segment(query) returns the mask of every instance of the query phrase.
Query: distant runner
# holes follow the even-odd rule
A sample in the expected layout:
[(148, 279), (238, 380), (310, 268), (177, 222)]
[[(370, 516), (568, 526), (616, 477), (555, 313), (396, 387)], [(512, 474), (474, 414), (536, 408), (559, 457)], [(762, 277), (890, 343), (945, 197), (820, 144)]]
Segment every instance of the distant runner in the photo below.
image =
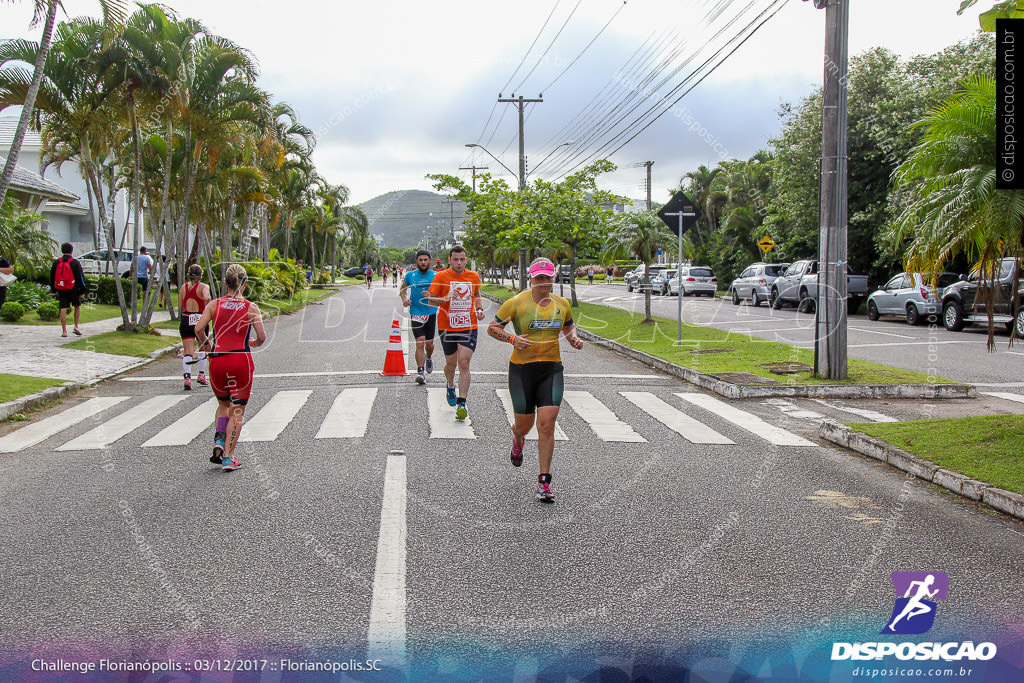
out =
[(388, 283), (389, 269), (385, 264), (382, 269), (381, 273), (382, 277), (383, 286), (386, 287)]
[[(514, 412), (513, 441), (510, 456), (512, 465), (518, 467), (522, 465), (525, 437), (536, 422), (538, 436), (539, 472), (536, 498), (546, 503), (554, 503), (550, 471), (554, 446), (554, 429), (563, 396), (564, 383), (558, 336), (560, 331), (574, 349), (582, 349), (583, 343), (577, 335), (570, 304), (566, 299), (551, 293), (556, 266), (547, 259), (541, 258), (533, 261), (528, 269), (532, 287), (505, 301), (488, 327), (488, 334), (497, 340), (510, 342), (514, 348), (510, 359), (508, 381)], [(515, 333), (510, 335), (503, 330), (509, 321), (513, 323)]]
[[(242, 297), (248, 280), (245, 269), (240, 264), (232, 264), (227, 268), (225, 279), (228, 295), (209, 302), (195, 327), (196, 337), (202, 347), (210, 352), (210, 381), (213, 392), (219, 403), (216, 415), (216, 428), (211, 462), (220, 463), (223, 471), (231, 471), (240, 467), (235, 450), (242, 427), (246, 405), (251, 394), (254, 366), (249, 347), (258, 347), (266, 341), (266, 335), (258, 306)], [(212, 320), (217, 343), (211, 348), (205, 330)], [(255, 339), (249, 340), (252, 332), (256, 334)]]
[(373, 272), (372, 268), (368, 267), (364, 269), (364, 274), (366, 282), (367, 289), (370, 289), (372, 284)]
[[(468, 416), (466, 401), (470, 384), (470, 362), (478, 342), (477, 325), (484, 312), (479, 294), (481, 279), (477, 272), (466, 269), (468, 258), (465, 248), (457, 244), (450, 250), (449, 268), (436, 273), (429, 289), (428, 304), (439, 307), (437, 322), (441, 344), (446, 357), (445, 374), (447, 382), (447, 402), (456, 408), (456, 419), (463, 420)], [(456, 366), (459, 372), (458, 395), (455, 389), (454, 380)]]
[(442, 264), (441, 259), (437, 259), (434, 268), (434, 270), (439, 272), (440, 271), (444, 270), (444, 266)]
[(421, 385), (425, 383), (425, 374), (433, 373), (433, 359), (437, 308), (426, 303), (423, 297), (437, 274), (430, 269), (430, 253), (424, 249), (420, 249), (416, 256), (417, 269), (406, 273), (399, 293), (404, 305), (410, 308), (411, 328), (416, 344), (417, 375), (415, 381)]
[[(198, 359), (194, 356), (196, 333), (195, 325), (200, 319), (204, 310), (211, 300), (209, 286), (202, 283), (203, 269), (199, 264), (192, 264), (187, 271), (188, 282), (182, 285), (179, 294), (181, 313), (179, 331), (183, 346), (182, 364), (185, 390), (191, 390), (191, 373), (192, 365), (198, 365), (197, 383), (207, 385), (206, 373), (207, 363), (207, 353), (201, 349), (197, 352)], [(204, 331), (204, 336), (209, 336), (208, 326)]]

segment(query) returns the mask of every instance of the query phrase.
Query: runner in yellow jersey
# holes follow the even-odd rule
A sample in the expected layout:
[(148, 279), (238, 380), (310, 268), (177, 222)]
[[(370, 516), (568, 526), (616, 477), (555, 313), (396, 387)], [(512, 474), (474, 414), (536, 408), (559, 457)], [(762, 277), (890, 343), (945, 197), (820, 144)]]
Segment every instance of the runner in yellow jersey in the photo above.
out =
[[(510, 342), (514, 348), (510, 359), (508, 383), (513, 405), (514, 418), (511, 463), (518, 468), (522, 463), (525, 437), (536, 421), (540, 472), (536, 496), (541, 502), (554, 503), (550, 471), (554, 445), (554, 429), (564, 390), (563, 368), (559, 346), (559, 334), (563, 334), (573, 348), (580, 349), (584, 345), (577, 335), (570, 304), (567, 300), (551, 293), (556, 266), (548, 259), (540, 258), (530, 264), (531, 288), (504, 302), (488, 329), (489, 335), (498, 340)], [(514, 325), (514, 334), (508, 334), (504, 329), (510, 321)]]

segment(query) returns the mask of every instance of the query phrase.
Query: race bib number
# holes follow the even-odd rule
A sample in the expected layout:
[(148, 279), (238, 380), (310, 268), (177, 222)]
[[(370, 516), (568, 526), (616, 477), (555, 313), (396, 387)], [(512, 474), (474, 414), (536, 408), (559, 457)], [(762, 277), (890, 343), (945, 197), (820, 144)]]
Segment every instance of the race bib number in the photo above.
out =
[(452, 328), (466, 328), (471, 327), (472, 323), (471, 313), (467, 311), (468, 312), (451, 312), (449, 315), (449, 323)]
[(424, 324), (429, 320), (429, 315), (411, 315), (411, 320), (417, 323)]
[(193, 326), (197, 325), (201, 317), (202, 313), (188, 313), (188, 325)]

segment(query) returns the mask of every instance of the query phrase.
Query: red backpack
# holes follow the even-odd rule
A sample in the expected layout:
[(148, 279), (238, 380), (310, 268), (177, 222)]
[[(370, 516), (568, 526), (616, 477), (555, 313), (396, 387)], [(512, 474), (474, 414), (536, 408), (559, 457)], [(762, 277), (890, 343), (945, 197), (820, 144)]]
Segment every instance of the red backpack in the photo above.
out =
[(67, 261), (63, 256), (57, 263), (55, 278), (55, 289), (62, 291), (69, 291), (75, 288), (76, 284), (74, 274), (70, 265), (71, 257), (67, 257)]

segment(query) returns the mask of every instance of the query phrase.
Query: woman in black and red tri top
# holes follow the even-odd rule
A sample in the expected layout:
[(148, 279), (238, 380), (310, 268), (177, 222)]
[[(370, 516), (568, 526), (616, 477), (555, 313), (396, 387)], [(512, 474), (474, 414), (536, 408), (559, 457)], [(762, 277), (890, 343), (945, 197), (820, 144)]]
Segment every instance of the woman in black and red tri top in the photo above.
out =
[[(240, 264), (232, 264), (226, 269), (225, 282), (228, 294), (210, 302), (206, 307), (196, 326), (196, 337), (204, 349), (210, 352), (210, 385), (219, 403), (213, 453), (210, 462), (220, 463), (222, 471), (236, 470), (240, 465), (235, 455), (235, 450), (242, 426), (245, 408), (251, 393), (254, 365), (249, 348), (261, 346), (267, 338), (258, 307), (243, 297), (247, 281), (246, 271)], [(215, 345), (211, 347), (204, 328), (211, 321), (214, 327)], [(257, 336), (250, 340), (252, 332)]]
[[(187, 270), (188, 281), (182, 285), (179, 291), (180, 318), (179, 331), (183, 346), (183, 357), (182, 362), (185, 390), (191, 390), (191, 373), (192, 365), (198, 365), (198, 373), (197, 382), (202, 385), (207, 385), (206, 373), (207, 365), (206, 351), (195, 350), (195, 326), (201, 317), (203, 311), (210, 300), (210, 287), (202, 282), (203, 270), (199, 264), (191, 264)], [(208, 334), (208, 328), (204, 328), (204, 334)], [(194, 351), (199, 358), (193, 357)]]

